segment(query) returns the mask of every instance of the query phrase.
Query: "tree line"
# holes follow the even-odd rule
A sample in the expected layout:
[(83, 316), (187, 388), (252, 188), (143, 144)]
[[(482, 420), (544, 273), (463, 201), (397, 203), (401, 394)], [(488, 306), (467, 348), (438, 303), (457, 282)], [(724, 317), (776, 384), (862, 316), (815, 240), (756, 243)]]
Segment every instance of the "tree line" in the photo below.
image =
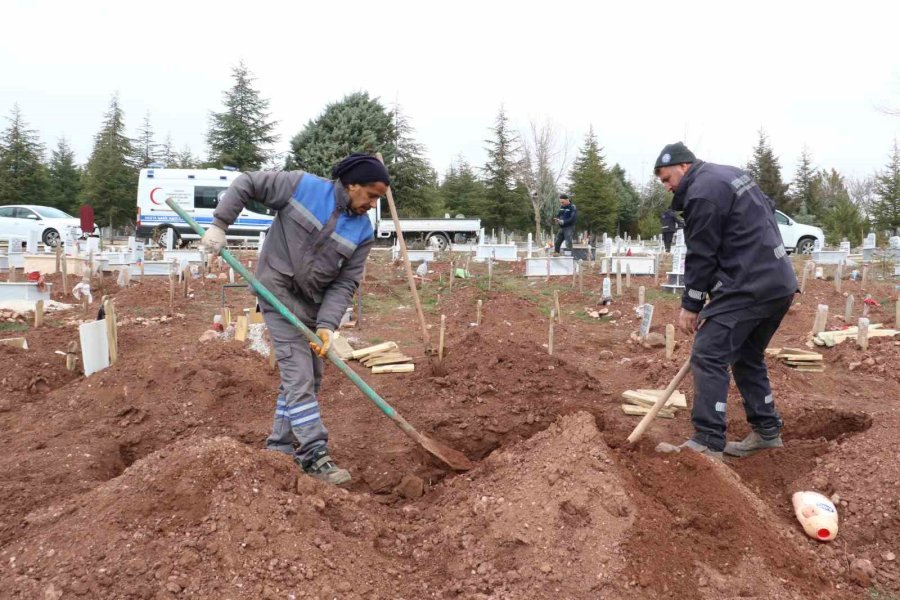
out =
[[(637, 184), (618, 163), (610, 165), (592, 127), (570, 162), (568, 154), (569, 145), (550, 124), (533, 122), (525, 133), (514, 130), (502, 106), (484, 142), (488, 157), (483, 165), (471, 165), (462, 155), (452, 161), (443, 178), (439, 178), (401, 107), (387, 107), (364, 91), (351, 94), (329, 105), (290, 139), (288, 152), (278, 155), (272, 148), (278, 141), (268, 109), (270, 103), (253, 87), (253, 77), (243, 62), (232, 69), (233, 85), (223, 93), (223, 110), (209, 113), (206, 160), (194, 155), (188, 147), (176, 151), (170, 135), (158, 142), (148, 113), (133, 138), (126, 134), (125, 117), (117, 96), (113, 94), (86, 164), (78, 165), (68, 141), (61, 138), (48, 156), (37, 132), (29, 128), (18, 104), (13, 107), (0, 141), (0, 204), (45, 204), (76, 214), (81, 204), (92, 204), (99, 224), (125, 228), (134, 222), (138, 170), (160, 162), (171, 168), (234, 167), (241, 171), (265, 169), (302, 169), (328, 177), (335, 161), (352, 152), (381, 152), (389, 168), (398, 210), (403, 217), (479, 216), (485, 228), (521, 232), (534, 231), (538, 238), (549, 229), (562, 192), (568, 193), (579, 209), (578, 229), (598, 236), (604, 232), (649, 237), (660, 232), (659, 216), (670, 202), (670, 196), (655, 178)], [(847, 239), (858, 245), (866, 231), (892, 232), (900, 228), (900, 150), (895, 140), (885, 167), (867, 178), (851, 179), (834, 170), (816, 167), (810, 149), (804, 148), (792, 182), (783, 180), (781, 165), (763, 130), (746, 166), (779, 209), (801, 222), (821, 226), (830, 241)]]

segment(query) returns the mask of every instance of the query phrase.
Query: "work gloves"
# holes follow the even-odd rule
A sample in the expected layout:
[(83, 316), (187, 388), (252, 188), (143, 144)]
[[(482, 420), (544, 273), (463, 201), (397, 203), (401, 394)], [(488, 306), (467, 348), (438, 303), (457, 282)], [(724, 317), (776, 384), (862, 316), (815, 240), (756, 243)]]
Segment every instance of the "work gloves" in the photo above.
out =
[(322, 342), (321, 346), (313, 342), (310, 342), (310, 346), (314, 352), (316, 352), (320, 357), (324, 357), (330, 347), (333, 334), (335, 333), (331, 330), (326, 328), (317, 328), (316, 334)]
[(205, 233), (200, 241), (200, 245), (204, 246), (208, 251), (214, 255), (218, 255), (222, 249), (226, 244), (226, 232), (215, 225), (212, 225)]

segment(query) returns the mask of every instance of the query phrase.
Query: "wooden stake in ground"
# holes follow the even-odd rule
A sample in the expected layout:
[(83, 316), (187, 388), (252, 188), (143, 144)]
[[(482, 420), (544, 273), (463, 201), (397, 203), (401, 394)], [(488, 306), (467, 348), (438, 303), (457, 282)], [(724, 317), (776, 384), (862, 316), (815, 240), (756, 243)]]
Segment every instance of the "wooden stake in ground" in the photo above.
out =
[(185, 267), (182, 271), (182, 294), (183, 298), (187, 298), (189, 290), (189, 283), (191, 276), (191, 272), (189, 267)]
[(453, 294), (452, 293), (453, 285), (455, 277), (455, 270), (454, 261), (450, 260), (450, 270), (449, 293)]
[(104, 311), (106, 324), (107, 338), (109, 350), (109, 362), (110, 366), (114, 365), (117, 360), (117, 339), (115, 322), (116, 318), (115, 311), (112, 300), (106, 295), (102, 300), (102, 304)]
[(440, 323), (439, 338), (438, 357), (441, 362), (443, 360), (444, 346), (445, 335), (446, 321), (446, 317), (442, 313)]
[(844, 319), (845, 323), (849, 323), (852, 317), (854, 305), (854, 295), (850, 294), (847, 298), (844, 315)]
[(555, 310), (551, 309), (550, 319), (549, 326), (548, 349), (548, 354), (551, 355), (553, 354), (554, 344), (554, 323), (556, 319), (556, 315)]
[(554, 303), (556, 318), (557, 323), (561, 323), (561, 313), (559, 301), (559, 295), (558, 290), (554, 290)]
[(169, 293), (170, 309), (170, 313), (174, 313), (175, 288), (176, 284), (176, 277), (174, 273), (170, 271), (169, 276), (170, 288)]
[(34, 319), (34, 327), (37, 328), (41, 327), (43, 325), (44, 315), (44, 300), (38, 300), (35, 304)]
[(861, 273), (861, 276), (860, 281), (861, 287), (865, 287), (869, 274), (869, 266), (867, 265), (863, 265)]
[(630, 263), (626, 263), (626, 289), (630, 289), (631, 287), (631, 270)]
[[(433, 350), (431, 347), (430, 335), (428, 331), (420, 301), (413, 271), (409, 259), (406, 245), (393, 196), (390, 187), (388, 187), (386, 197), (395, 229), (395, 233), (403, 261), (409, 285), (413, 298), (417, 313), (422, 338), (426, 354), (432, 354)], [(380, 162), (384, 163), (382, 156), (379, 152), (376, 156)]]
[(645, 302), (645, 286), (640, 286), (638, 290), (638, 304), (639, 306), (643, 306)]
[(242, 315), (237, 317), (235, 330), (235, 340), (242, 342), (246, 341), (248, 330), (248, 319), (246, 315)]
[(60, 244), (55, 247), (55, 268), (54, 273), (59, 273), (61, 266), (61, 261), (62, 245)]
[(618, 260), (616, 264), (616, 296), (622, 296), (622, 271), (621, 266), (622, 268), (621, 260)]
[(675, 341), (674, 337), (675, 333), (675, 329), (673, 324), (667, 324), (665, 329), (666, 359), (669, 360), (673, 359), (674, 353)]
[(488, 264), (488, 292), (492, 291), (492, 280), (493, 262), (492, 258), (488, 256), (487, 260)]
[(858, 345), (863, 351), (867, 351), (868, 347), (869, 327), (869, 318), (861, 317), (858, 321), (858, 326), (857, 341)]
[(842, 280), (842, 270), (843, 272), (842, 264), (835, 265), (834, 276), (834, 285), (837, 292), (841, 292)]
[(78, 342), (72, 341), (68, 343), (66, 355), (66, 366), (67, 370), (71, 371), (75, 370), (77, 358), (78, 349)]
[(811, 262), (806, 262), (803, 266), (802, 271), (800, 287), (800, 292), (804, 294), (807, 281), (809, 271), (808, 267)]
[(578, 275), (579, 289), (579, 293), (584, 293), (583, 286), (583, 261), (578, 261)]
[(63, 253), (61, 257), (61, 262), (62, 284), (63, 294), (66, 295), (68, 294), (67, 273), (67, 262), (65, 253)]
[(477, 299), (476, 310), (476, 325), (480, 327), (481, 321), (482, 311), (482, 307), (483, 303), (481, 299)]
[(827, 324), (828, 312), (828, 306), (821, 304), (818, 306), (812, 332), (815, 335), (824, 331)]
[(660, 258), (660, 254), (658, 252), (654, 257), (654, 286), (658, 288), (659, 282), (659, 271), (661, 264)]

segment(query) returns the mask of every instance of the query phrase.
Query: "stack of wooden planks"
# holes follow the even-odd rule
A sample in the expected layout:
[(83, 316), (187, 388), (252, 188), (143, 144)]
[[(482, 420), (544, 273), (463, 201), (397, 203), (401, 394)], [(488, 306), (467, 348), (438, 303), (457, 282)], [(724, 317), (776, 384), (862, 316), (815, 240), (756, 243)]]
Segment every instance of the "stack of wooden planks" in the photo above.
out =
[(371, 368), (373, 374), (396, 373), (404, 373), (413, 372), (415, 368), (412, 357), (403, 354), (396, 343), (392, 341), (378, 344), (354, 351), (345, 338), (336, 335), (332, 343), (335, 350), (343, 360), (356, 360), (365, 366)]
[(808, 372), (824, 372), (823, 356), (818, 353), (796, 348), (786, 348), (770, 348), (766, 349), (766, 355), (781, 360), (787, 365), (799, 371)]
[[(856, 340), (858, 333), (858, 326), (853, 326), (844, 329), (833, 331), (823, 331), (813, 336), (812, 342), (819, 346), (833, 347), (837, 344), (841, 343), (848, 339)], [(892, 329), (884, 329), (882, 324), (870, 324), (868, 331), (868, 338), (881, 337), (892, 337), (900, 333), (900, 330)]]
[[(642, 389), (636, 390), (626, 390), (622, 395), (623, 399), (627, 401), (620, 406), (626, 415), (641, 416), (647, 414), (664, 390)], [(669, 399), (657, 415), (657, 417), (666, 418), (674, 418), (677, 411), (681, 409), (687, 408), (686, 398), (682, 392), (675, 390)]]

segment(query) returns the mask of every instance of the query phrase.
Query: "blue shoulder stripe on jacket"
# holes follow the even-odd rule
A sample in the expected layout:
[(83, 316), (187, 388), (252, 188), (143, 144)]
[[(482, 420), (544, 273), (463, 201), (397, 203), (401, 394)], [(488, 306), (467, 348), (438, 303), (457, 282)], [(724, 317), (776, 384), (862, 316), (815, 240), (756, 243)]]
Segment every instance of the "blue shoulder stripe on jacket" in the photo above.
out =
[(360, 244), (367, 241), (373, 237), (373, 229), (368, 214), (358, 215), (352, 215), (343, 213), (339, 216), (335, 231), (332, 236), (337, 242), (342, 244), (352, 251)]
[(317, 229), (321, 229), (328, 220), (335, 207), (334, 192), (334, 183), (330, 181), (305, 172), (295, 189), (292, 199), (292, 203), (295, 208), (315, 225)]

